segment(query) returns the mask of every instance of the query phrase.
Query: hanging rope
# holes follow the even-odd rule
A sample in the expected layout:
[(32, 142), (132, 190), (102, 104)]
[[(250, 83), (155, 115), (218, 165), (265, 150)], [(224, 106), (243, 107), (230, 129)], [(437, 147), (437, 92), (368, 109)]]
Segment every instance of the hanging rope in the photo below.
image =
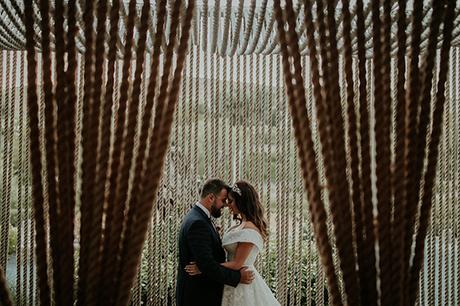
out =
[[(16, 261), (16, 269), (17, 273), (16, 284), (16, 302), (18, 305), (22, 305), (22, 283), (25, 283), (26, 275), (26, 261), (23, 257), (25, 253), (26, 244), (24, 240), (25, 223), (27, 222), (26, 214), (23, 213), (24, 206), (24, 183), (28, 176), (23, 167), (26, 161), (24, 158), (24, 134), (26, 118), (24, 116), (23, 90), (19, 90), (21, 95), (18, 102), (19, 114), (19, 125), (20, 133), (19, 131), (18, 173), (19, 171), (18, 180), (18, 189), (17, 194), (18, 198), (17, 203), (17, 230)], [(20, 70), (19, 78), (14, 77), (15, 83), (15, 88), (23, 88), (24, 86), (23, 80), (24, 66), (22, 59), (22, 53), (15, 53), (15, 64), (14, 69), (16, 70), (18, 66)]]
[(257, 97), (256, 87), (254, 85), (254, 56), (249, 56), (249, 74), (248, 72), (249, 78), (248, 87), (249, 93), (254, 93), (254, 100), (248, 97), (246, 98), (248, 102), (247, 111), (248, 116), (247, 121), (247, 129), (248, 137), (245, 138), (247, 142), (246, 153), (248, 157), (247, 159), (250, 161), (245, 168), (249, 173), (247, 174), (249, 181), (254, 181), (255, 169), (255, 162), (248, 156), (253, 156), (255, 143), (254, 135), (254, 131), (255, 123), (254, 124), (255, 116), (255, 105)]
[[(455, 282), (455, 264), (456, 260), (455, 245), (455, 237), (456, 233), (454, 232), (456, 227), (455, 212), (455, 202), (452, 197), (449, 202), (448, 215), (449, 213), (449, 220), (447, 232), (448, 232), (448, 241), (447, 245), (452, 245), (454, 248), (448, 257), (450, 269), (445, 269), (449, 279), (449, 285), (448, 287), (450, 292), (449, 297), (449, 303), (455, 303), (455, 289), (456, 291)], [(449, 88), (451, 89), (449, 93), (448, 100), (451, 101), (455, 101), (456, 99), (457, 84), (455, 83), (456, 79), (456, 68), (455, 66), (451, 68), (451, 77), (448, 79), (450, 84)], [(454, 153), (456, 148), (455, 139), (455, 131), (450, 131), (455, 121), (451, 116), (453, 115), (449, 115), (445, 117), (449, 119), (449, 127), (445, 130), (449, 132), (449, 140), (450, 146), (454, 148)], [(454, 193), (455, 176), (454, 173), (450, 173), (449, 178), (448, 193)], [(449, 103), (446, 106), (446, 114), (456, 114), (454, 106)], [(451, 51), (449, 58), (452, 63), (455, 61), (456, 49)], [(425, 253), (426, 251), (426, 245), (425, 247)]]
[[(392, 303), (398, 303), (399, 299), (403, 295), (401, 282), (399, 281), (404, 272), (401, 259), (405, 241), (403, 236), (398, 234), (403, 231), (404, 223), (403, 219), (405, 207), (403, 200), (405, 196), (404, 181), (404, 162), (405, 150), (404, 139), (406, 131), (405, 120), (406, 115), (405, 100), (405, 90), (404, 86), (406, 70), (406, 65), (405, 50), (402, 48), (398, 48), (397, 59), (397, 91), (395, 127), (396, 131), (395, 158), (395, 162), (393, 170), (393, 178), (392, 187), (394, 194), (394, 215), (392, 237), (394, 248), (393, 256), (392, 287), (392, 292), (398, 292), (392, 296)], [(398, 28), (398, 46), (406, 46), (405, 16), (406, 8), (406, 1), (398, 1), (399, 12), (397, 24)]]
[[(24, 236), (23, 246), (24, 250), (23, 255), (23, 261), (24, 265), (22, 283), (18, 285), (22, 287), (23, 298), (21, 295), (20, 299), (26, 301), (30, 304), (33, 298), (36, 294), (35, 280), (36, 280), (33, 267), (35, 266), (34, 259), (33, 245), (34, 241), (32, 213), (32, 200), (29, 186), (31, 186), (31, 174), (29, 168), (30, 158), (30, 151), (29, 142), (26, 140), (29, 133), (28, 117), (26, 116), (27, 112), (25, 112), (21, 117), (22, 125), (21, 134), (24, 134), (24, 140), (21, 144), (21, 147), (24, 152), (23, 182), (25, 186), (23, 187), (24, 195)], [(24, 52), (22, 52), (20, 58), (21, 62), (20, 67), (20, 85), (25, 86), (27, 80), (27, 76), (25, 70), (25, 62), (26, 58)], [(26, 107), (27, 97), (22, 89), (20, 92), (20, 103)], [(20, 291), (18, 286), (17, 290)]]
[(9, 95), (6, 102), (9, 104), (9, 111), (8, 118), (9, 122), (7, 125), (7, 159), (8, 163), (7, 176), (7, 187), (4, 191), (8, 200), (7, 207), (5, 214), (3, 233), (5, 234), (5, 239), (6, 243), (4, 256), (5, 256), (4, 266), (6, 271), (10, 245), (9, 236), (9, 230), (11, 219), (11, 208), (8, 204), (13, 202), (13, 192), (12, 188), (13, 174), (13, 159), (15, 124), (16, 93), (15, 87), (16, 79), (16, 65), (14, 65), (15, 61), (14, 52), (9, 52), (9, 55), (7, 59), (7, 66), (11, 71), (7, 70), (7, 80), (8, 78), (7, 88), (9, 88)]
[[(217, 87), (218, 93), (215, 100), (220, 102), (216, 106), (216, 116), (218, 148), (218, 156), (217, 163), (219, 176), (223, 177), (226, 181), (230, 181), (230, 172), (225, 170), (225, 162), (230, 157), (226, 155), (227, 150), (225, 144), (227, 136), (224, 132), (229, 130), (226, 124), (228, 119), (223, 116), (225, 113), (224, 109), (227, 103), (226, 94), (227, 65), (227, 57), (222, 57), (217, 54), (216, 56), (217, 60), (217, 79), (218, 85)], [(223, 73), (219, 72), (223, 71)]]
[[(283, 205), (278, 205), (283, 201), (282, 196), (281, 187), (282, 181), (281, 157), (284, 156), (282, 150), (284, 146), (282, 144), (282, 138), (281, 97), (281, 91), (277, 91), (277, 97), (278, 105), (277, 103), (276, 122), (278, 123), (276, 127), (276, 142), (280, 144), (277, 148), (276, 154), (277, 160), (275, 171), (277, 176), (281, 178), (278, 182), (276, 188), (276, 201), (278, 204), (276, 208), (276, 232), (277, 250), (277, 254), (280, 255), (282, 246), (281, 238), (283, 237), (282, 232), (282, 212), (281, 210)], [(283, 271), (282, 262), (277, 262), (277, 270), (278, 274), (276, 278), (281, 279), (281, 282), (277, 283), (277, 291), (280, 292), (280, 298), (283, 298), (283, 294), (286, 287), (286, 281), (287, 277), (283, 277)], [(277, 74), (276, 87), (281, 87), (281, 79), (279, 57), (276, 57), (276, 64)]]
[[(241, 150), (245, 148), (244, 138), (241, 142), (241, 129), (244, 129), (244, 125), (242, 123), (242, 116), (241, 112), (242, 112), (244, 108), (242, 102), (242, 108), (241, 106), (236, 113), (235, 123), (236, 121), (241, 128), (239, 130), (236, 126), (235, 133), (235, 143), (242, 144), (242, 146), (235, 146), (233, 154), (235, 157), (235, 162), (234, 166), (235, 170), (234, 179), (241, 177), (240, 172), (242, 161)], [(241, 74), (241, 62), (243, 57), (239, 56), (235, 58), (237, 62), (236, 67), (236, 71), (234, 71), (236, 77), (234, 78), (232, 76), (232, 84), (234, 79), (239, 80), (238, 79)], [(235, 91), (237, 94), (237, 101), (242, 101), (242, 94), (241, 83), (237, 81), (237, 85)], [(236, 102), (232, 101), (232, 106), (233, 108)]]
[[(2, 107), (7, 115), (4, 119), (4, 124), (6, 131), (3, 135), (3, 150), (2, 158), (4, 161), (2, 165), (2, 197), (1, 226), (1, 233), (0, 266), (6, 271), (8, 255), (10, 219), (11, 183), (8, 179), (11, 179), (12, 147), (12, 139), (11, 135), (13, 128), (12, 123), (13, 119), (10, 114), (14, 114), (14, 101), (11, 101), (11, 90), (8, 90), (8, 94), (2, 99)], [(6, 63), (4, 73), (5, 71), (4, 88), (7, 89), (11, 89), (11, 75), (10, 52), (5, 52), (5, 61)], [(1, 59), (3, 64), (3, 55)]]
[[(376, 303), (371, 302), (377, 300), (376, 269), (376, 256), (374, 250), (374, 245), (375, 237), (373, 229), (373, 211), (371, 183), (370, 128), (368, 107), (369, 103), (367, 85), (366, 62), (365, 55), (365, 21), (362, 0), (357, 0), (357, 33), (358, 39), (357, 43), (358, 49), (359, 102), (359, 111), (360, 163), (359, 167), (361, 170), (360, 176), (361, 186), (361, 203), (360, 208), (362, 213), (363, 227), (363, 238), (364, 242), (363, 251), (363, 256), (366, 260), (363, 266), (360, 266), (359, 270), (362, 276), (365, 287), (361, 288), (362, 296), (362, 302)], [(367, 72), (370, 75), (370, 68)]]
[[(455, 105), (454, 109), (455, 125), (459, 124), (460, 113), (459, 100), (457, 94), (460, 89), (459, 85), (458, 87), (459, 82), (458, 59), (458, 48), (454, 48), (453, 51), (454, 56), (452, 62), (456, 65), (452, 68), (454, 73), (453, 82), (455, 86), (454, 94), (451, 101)], [(458, 262), (460, 257), (459, 252), (460, 247), (459, 245), (460, 237), (459, 233), (460, 213), (457, 209), (454, 209), (455, 212), (454, 217), (454, 235), (455, 255), (453, 259), (453, 263)], [(456, 169), (454, 173), (454, 180), (453, 191), (460, 186), (460, 182), (459, 178), (460, 170), (459, 168), (460, 164), (458, 159), (455, 159), (453, 169)], [(456, 287), (454, 292), (459, 292), (460, 286), (460, 281), (459, 283), (460, 275), (460, 271), (457, 266), (453, 264), (455, 271), (454, 275), (455, 279), (455, 283)], [(458, 144), (455, 144), (454, 154), (458, 157), (460, 153)], [(459, 139), (460, 135), (458, 130), (455, 130), (454, 135), (454, 139)], [(456, 300), (458, 303), (458, 293), (456, 296)]]
[(218, 144), (218, 131), (217, 126), (218, 118), (217, 109), (218, 101), (217, 97), (218, 91), (217, 87), (219, 83), (218, 76), (216, 73), (216, 59), (215, 55), (212, 51), (213, 46), (211, 46), (211, 54), (207, 55), (209, 56), (210, 64), (209, 68), (210, 72), (210, 80), (217, 80), (210, 83), (209, 100), (208, 104), (210, 116), (208, 119), (209, 125), (208, 124), (209, 132), (209, 143), (214, 143), (217, 148), (211, 154), (209, 162), (210, 162), (208, 176), (211, 176), (211, 173), (215, 173), (218, 175), (220, 175), (218, 167), (218, 155), (219, 151)]
[[(207, 111), (205, 112), (203, 126), (204, 124), (204, 138), (206, 143), (210, 143), (209, 135), (211, 123), (209, 111), (210, 107), (210, 103), (212, 103), (212, 97), (211, 93), (209, 89), (209, 81), (206, 75), (203, 80), (203, 89), (205, 96), (205, 107)], [(205, 150), (204, 164), (206, 177), (209, 177), (211, 175), (211, 171), (210, 166), (211, 168), (210, 152), (207, 150)], [(204, 73), (207, 74), (209, 65), (209, 61), (210, 54), (203, 52), (201, 56), (202, 56), (204, 65), (203, 68)], [(206, 48), (206, 46), (203, 47)]]
[[(310, 119), (310, 127), (312, 130), (316, 130), (316, 124), (313, 120), (314, 116), (313, 115), (314, 109), (312, 83), (311, 66), (309, 61), (305, 60), (305, 64), (304, 68), (307, 75), (305, 78), (306, 85), (307, 101), (307, 114)], [(312, 231), (311, 224), (312, 223), (308, 222), (306, 235), (307, 255), (305, 260), (307, 261), (307, 279), (313, 278), (313, 271), (315, 271), (312, 264), (320, 261), (316, 258), (317, 252), (313, 253), (312, 242)], [(307, 289), (307, 305), (311, 306), (314, 299), (314, 293), (313, 286), (309, 286)], [(314, 280), (316, 286), (318, 283), (318, 278), (321, 267), (316, 271), (317, 273), (316, 277)], [(319, 151), (317, 147), (317, 142), (315, 142), (315, 155)], [(307, 197), (303, 196), (302, 207), (306, 202), (306, 198)], [(302, 185), (298, 188), (301, 189)]]
[[(444, 268), (443, 272), (445, 277), (445, 285), (444, 290), (451, 287), (451, 280), (450, 278), (451, 274), (449, 273), (451, 257), (449, 254), (448, 245), (453, 245), (452, 243), (450, 230), (447, 228), (453, 228), (451, 221), (454, 213), (449, 213), (451, 210), (451, 199), (447, 199), (445, 214), (446, 213), (445, 219), (444, 234), (444, 251), (445, 261)], [(447, 143), (446, 146), (448, 147), (452, 147), (451, 132), (452, 127), (449, 119), (450, 115), (446, 115), (443, 123), (442, 124), (446, 129), (444, 134)], [(447, 77), (446, 82), (446, 99), (451, 99), (452, 83), (451, 78)], [(446, 186), (446, 190), (445, 193), (451, 193), (450, 183), (452, 179), (451, 175), (447, 174), (445, 179), (449, 182)], [(453, 294), (446, 294), (445, 303), (452, 303), (451, 298)], [(450, 114), (452, 111), (449, 105), (450, 104), (446, 104), (445, 109), (446, 114)], [(449, 60), (451, 57), (449, 54)]]
[(390, 88), (390, 45), (389, 36), (384, 31), (391, 27), (390, 22), (390, 1), (385, 1), (383, 5), (384, 12), (383, 22), (381, 22), (379, 3), (373, 1), (372, 10), (373, 36), (374, 57), (373, 62), (374, 85), (373, 88), (374, 100), (375, 118), (374, 133), (376, 141), (376, 165), (378, 225), (377, 234), (379, 250), (379, 260), (381, 300), (382, 305), (387, 305), (390, 303), (391, 289), (391, 252), (392, 248), (391, 233), (391, 205), (390, 196), (392, 192), (391, 187), (390, 162), (391, 157), (390, 144), (390, 107), (391, 103)]
[[(199, 130), (199, 108), (200, 84), (199, 79), (200, 81), (201, 64), (199, 64), (195, 71), (197, 72), (198, 78), (195, 78), (194, 89), (194, 93), (193, 97), (195, 113), (193, 120), (194, 124), (193, 159), (192, 159), (195, 171), (198, 173), (199, 158), (198, 155), (198, 141), (200, 133)], [(199, 177), (197, 178), (193, 178), (193, 184), (190, 185), (194, 187), (193, 190), (193, 194), (194, 196), (197, 189), (199, 182)], [(199, 58), (199, 48), (194, 47), (193, 50), (194, 58), (194, 62), (197, 62)]]
[[(272, 139), (273, 123), (274, 104), (272, 103), (273, 93), (273, 86), (271, 78), (267, 75), (273, 71), (273, 56), (269, 56), (267, 59), (268, 63), (268, 74), (267, 72), (266, 61), (263, 62), (263, 67), (262, 76), (264, 83), (268, 83), (268, 94), (263, 96), (262, 100), (262, 104), (267, 113), (265, 116), (267, 130), (264, 129), (264, 136)], [(272, 219), (271, 215), (272, 197), (272, 171), (271, 162), (273, 154), (273, 150), (271, 141), (267, 141), (269, 146), (266, 150), (266, 145), (264, 140), (263, 149), (263, 153), (267, 152), (269, 154), (263, 154), (264, 158), (264, 177), (267, 177), (267, 183), (265, 203), (266, 203), (266, 214), (268, 227), (271, 229), (271, 225)], [(270, 240), (268, 240), (264, 255), (265, 261), (263, 270), (265, 276), (270, 272), (270, 261), (268, 260), (270, 253)], [(270, 229), (269, 234), (273, 238), (273, 233)]]
[[(263, 183), (265, 180), (263, 174), (263, 163), (264, 159), (263, 148), (264, 132), (263, 134), (264, 124), (258, 124), (266, 121), (263, 117), (263, 108), (261, 104), (261, 100), (262, 92), (260, 84), (263, 84), (263, 79), (261, 79), (260, 66), (260, 57), (256, 55), (252, 55), (255, 59), (253, 62), (253, 69), (255, 69), (255, 77), (252, 82), (255, 82), (255, 91), (254, 112), (254, 117), (252, 129), (253, 129), (253, 144), (252, 155), (257, 157), (252, 159), (254, 164), (253, 175), (254, 175), (252, 181), (257, 182), (255, 186), (259, 192), (259, 199), (264, 206), (265, 207), (271, 204), (266, 202)], [(258, 271), (263, 271), (263, 258), (257, 258), (256, 267)]]
[(241, 122), (242, 128), (241, 135), (243, 144), (240, 155), (241, 160), (239, 165), (240, 171), (242, 177), (247, 177), (249, 164), (248, 159), (249, 155), (248, 152), (249, 140), (247, 136), (248, 134), (248, 129), (250, 125), (249, 120), (250, 113), (249, 112), (251, 100), (248, 97), (249, 92), (248, 75), (248, 68), (250, 65), (248, 62), (248, 56), (242, 56), (241, 59), (242, 68), (240, 73), (242, 73), (242, 84), (240, 100), (241, 102)]
[[(280, 118), (279, 124), (278, 126), (281, 139), (280, 143), (281, 147), (279, 160), (280, 160), (285, 156), (290, 156), (288, 150), (288, 140), (285, 136), (288, 132), (289, 127), (288, 119), (288, 115), (285, 110), (286, 100), (284, 95), (280, 92), (279, 106)], [(279, 221), (281, 222), (279, 228), (280, 234), (279, 249), (278, 254), (283, 257), (288, 257), (287, 251), (288, 227), (289, 224), (287, 219), (288, 205), (281, 205)], [(287, 262), (281, 260), (280, 269), (280, 279), (281, 281), (279, 298), (282, 304), (288, 304), (288, 292), (287, 294), (290, 279), (287, 266)], [(279, 189), (280, 199), (280, 203), (288, 203), (288, 195), (282, 190), (287, 190), (287, 179), (289, 171), (289, 161), (285, 163), (281, 163)], [(280, 75), (280, 84), (282, 79)]]
[[(13, 143), (14, 117), (15, 100), (13, 83), (16, 74), (11, 61), (13, 56), (13, 52), (7, 52), (6, 54), (5, 89), (9, 91), (5, 98), (0, 105), (1, 105), (7, 115), (4, 120), (5, 132), (3, 132), (3, 156), (2, 173), (3, 177), (2, 184), (2, 201), (1, 224), (1, 248), (0, 253), (1, 257), (0, 266), (0, 279), (0, 284), (2, 297), (4, 294), (7, 304), (11, 305), (11, 302), (4, 274), (7, 268), (7, 264), (9, 255), (9, 236), (11, 209), (10, 210), (11, 196), (12, 159)], [(3, 66), (3, 57), (1, 57), (0, 60)]]

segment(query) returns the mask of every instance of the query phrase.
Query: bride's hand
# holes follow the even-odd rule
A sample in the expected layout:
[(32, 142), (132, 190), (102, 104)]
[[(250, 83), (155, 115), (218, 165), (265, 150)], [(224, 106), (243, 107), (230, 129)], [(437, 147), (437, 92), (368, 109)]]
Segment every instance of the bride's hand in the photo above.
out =
[(201, 274), (201, 272), (195, 262), (190, 262), (190, 264), (188, 265), (186, 265), (185, 270), (190, 276), (193, 276)]

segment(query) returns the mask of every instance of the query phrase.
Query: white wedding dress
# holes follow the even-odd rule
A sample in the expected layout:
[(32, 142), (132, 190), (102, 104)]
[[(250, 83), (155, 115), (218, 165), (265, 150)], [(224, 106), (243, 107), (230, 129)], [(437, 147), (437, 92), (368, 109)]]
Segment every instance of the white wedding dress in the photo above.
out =
[(245, 263), (254, 273), (254, 281), (250, 284), (240, 284), (236, 287), (225, 285), (223, 293), (222, 306), (280, 306), (280, 303), (278, 302), (262, 277), (256, 270), (254, 266), (257, 256), (263, 249), (263, 238), (255, 229), (246, 229), (241, 225), (226, 232), (222, 239), (222, 244), (227, 253), (227, 261), (230, 261), (234, 258), (238, 242), (249, 242), (254, 244), (254, 245)]

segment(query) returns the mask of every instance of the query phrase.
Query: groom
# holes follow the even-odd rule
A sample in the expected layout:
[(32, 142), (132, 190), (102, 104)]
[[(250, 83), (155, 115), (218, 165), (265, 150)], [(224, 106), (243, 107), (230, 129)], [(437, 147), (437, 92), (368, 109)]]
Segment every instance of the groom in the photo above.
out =
[[(220, 263), (225, 262), (225, 252), (222, 246), (220, 237), (211, 220), (211, 216), (218, 219), (221, 215), (221, 211), (226, 204), (228, 187), (223, 181), (217, 179), (213, 179), (206, 182), (201, 191), (201, 198), (188, 213), (185, 217), (182, 223), (179, 235), (179, 260), (178, 275), (176, 293), (176, 300), (177, 306), (221, 306), (223, 288), (224, 284), (230, 285), (236, 287), (239, 283), (250, 284), (254, 277), (252, 272), (243, 267), (240, 271), (235, 271), (221, 266)], [(189, 276), (184, 269), (191, 262), (195, 262), (202, 274), (195, 276)]]

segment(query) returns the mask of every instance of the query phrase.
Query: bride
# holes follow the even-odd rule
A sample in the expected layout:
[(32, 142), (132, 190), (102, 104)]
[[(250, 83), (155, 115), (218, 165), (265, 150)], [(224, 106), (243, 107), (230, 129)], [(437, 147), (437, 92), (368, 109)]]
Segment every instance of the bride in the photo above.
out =
[[(269, 288), (264, 280), (254, 267), (254, 263), (258, 255), (262, 250), (264, 245), (264, 241), (267, 237), (268, 233), (267, 225), (263, 209), (256, 191), (252, 185), (244, 181), (238, 181), (230, 190), (228, 196), (228, 206), (234, 217), (238, 222), (225, 233), (222, 240), (222, 244), (227, 253), (227, 262), (221, 264), (221, 265), (234, 270), (238, 270), (244, 267), (248, 267), (254, 271), (254, 281), (250, 284), (240, 284), (236, 287), (225, 285), (222, 300), (222, 306), (276, 306), (280, 305)], [(185, 269), (189, 275), (197, 275), (201, 273), (195, 263), (190, 263)]]

